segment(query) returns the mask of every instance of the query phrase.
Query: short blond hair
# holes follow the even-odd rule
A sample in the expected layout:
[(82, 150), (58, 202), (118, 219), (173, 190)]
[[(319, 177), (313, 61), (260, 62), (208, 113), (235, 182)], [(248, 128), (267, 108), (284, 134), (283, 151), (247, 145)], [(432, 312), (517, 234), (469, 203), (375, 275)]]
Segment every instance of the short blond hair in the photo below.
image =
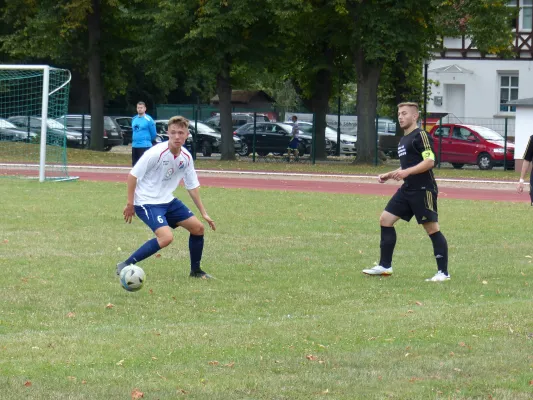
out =
[(169, 128), (172, 125), (177, 125), (180, 127), (188, 129), (189, 127), (189, 120), (182, 116), (174, 116), (169, 119), (168, 124)]
[(414, 107), (418, 111), (419, 108), (417, 103), (411, 102), (401, 102), (403, 103), (399, 103), (397, 107), (398, 109), (405, 106), (408, 107)]

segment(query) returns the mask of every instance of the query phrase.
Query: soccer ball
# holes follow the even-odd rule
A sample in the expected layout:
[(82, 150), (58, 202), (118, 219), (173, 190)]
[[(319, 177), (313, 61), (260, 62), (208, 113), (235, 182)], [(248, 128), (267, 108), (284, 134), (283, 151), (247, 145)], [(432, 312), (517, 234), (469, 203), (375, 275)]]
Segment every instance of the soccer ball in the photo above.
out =
[(122, 269), (120, 273), (120, 282), (123, 288), (128, 291), (136, 291), (140, 290), (143, 286), (145, 281), (146, 275), (143, 269), (137, 265), (131, 264)]

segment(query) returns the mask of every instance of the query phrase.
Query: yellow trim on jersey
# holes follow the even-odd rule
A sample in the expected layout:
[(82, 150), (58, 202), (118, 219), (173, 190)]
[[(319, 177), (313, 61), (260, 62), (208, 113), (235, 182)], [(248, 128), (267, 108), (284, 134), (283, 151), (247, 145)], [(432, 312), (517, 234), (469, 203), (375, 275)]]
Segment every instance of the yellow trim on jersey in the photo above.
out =
[(429, 140), (426, 132), (422, 130), (421, 129), (420, 133), (422, 140), (424, 146), (426, 151), (431, 150), (431, 148)]
[(430, 191), (426, 191), (426, 196), (427, 208), (430, 210), (435, 212), (433, 201), (433, 197), (431, 192)]

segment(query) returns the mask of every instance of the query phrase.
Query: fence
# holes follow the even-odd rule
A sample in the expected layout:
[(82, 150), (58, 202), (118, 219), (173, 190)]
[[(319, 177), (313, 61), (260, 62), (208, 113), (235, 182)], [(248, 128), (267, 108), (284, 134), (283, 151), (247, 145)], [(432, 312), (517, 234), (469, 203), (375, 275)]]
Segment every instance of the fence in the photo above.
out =
[(514, 139), (515, 133), (515, 119), (507, 117), (503, 118), (488, 118), (466, 117), (458, 117), (451, 115), (441, 118), (442, 123), (453, 123), (469, 125), (481, 126), (492, 129), (497, 132), (504, 137), (507, 137), (509, 140)]

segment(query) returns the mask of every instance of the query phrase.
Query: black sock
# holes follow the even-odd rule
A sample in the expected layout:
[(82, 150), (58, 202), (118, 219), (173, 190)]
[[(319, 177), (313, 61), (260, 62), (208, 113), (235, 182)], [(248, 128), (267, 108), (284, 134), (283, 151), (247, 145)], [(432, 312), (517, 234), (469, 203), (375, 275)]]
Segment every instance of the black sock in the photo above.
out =
[(448, 247), (447, 242), (443, 234), (439, 231), (429, 235), (429, 236), (432, 241), (434, 250), (434, 254), (436, 259), (438, 270), (442, 272), (448, 276)]
[(191, 265), (191, 272), (200, 272), (201, 270), (200, 266), (204, 244), (204, 235), (192, 235), (191, 233), (189, 240), (189, 245)]
[(392, 258), (394, 249), (396, 242), (396, 232), (394, 227), (385, 227), (381, 226), (381, 238), (380, 245), (381, 255), (379, 265), (386, 268), (390, 268), (392, 263)]

